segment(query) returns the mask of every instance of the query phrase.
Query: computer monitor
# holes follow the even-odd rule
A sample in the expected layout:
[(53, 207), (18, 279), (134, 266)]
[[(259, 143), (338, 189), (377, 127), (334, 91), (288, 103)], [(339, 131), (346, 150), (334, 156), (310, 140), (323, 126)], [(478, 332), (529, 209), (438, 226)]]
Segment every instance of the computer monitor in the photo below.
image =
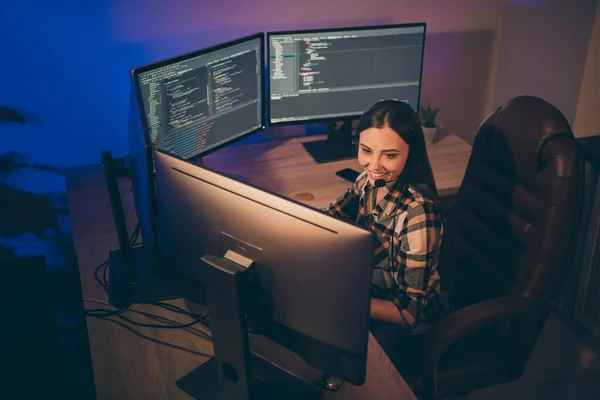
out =
[(132, 70), (132, 74), (143, 114), (142, 120), (143, 128), (156, 148), (188, 160), (196, 159), (247, 135), (264, 129), (263, 97), (264, 33), (259, 33), (251, 36), (176, 57)]
[(144, 244), (142, 248), (135, 250), (153, 253), (157, 249), (156, 202), (153, 149), (158, 148), (189, 160), (194, 160), (264, 128), (264, 33), (259, 33), (133, 69), (131, 69), (131, 80), (129, 143), (129, 164), (136, 212)]
[[(250, 307), (250, 321), (260, 321), (258, 332), (295, 352), (310, 365), (324, 372), (357, 385), (364, 383), (366, 369), (373, 246), (372, 232), (337, 219), (321, 211), (274, 194), (157, 150), (155, 157), (158, 204), (159, 240), (161, 255), (169, 265), (198, 284), (198, 291), (205, 291), (208, 304), (217, 365), (233, 364), (238, 372), (244, 366), (231, 361), (242, 330), (234, 323), (240, 313), (234, 309), (239, 304)], [(194, 385), (209, 385), (210, 364), (203, 364), (198, 370), (181, 380), (180, 387), (194, 396)], [(244, 271), (251, 264), (250, 290), (245, 279), (233, 278), (231, 271)], [(245, 287), (245, 292), (236, 298), (234, 287), (236, 279)], [(219, 368), (220, 385), (232, 385)]]
[(315, 30), (267, 32), (267, 53), (269, 66), (268, 125), (279, 125), (339, 121), (345, 121), (343, 126), (338, 129), (329, 128), (327, 141), (312, 141), (304, 144), (305, 148), (318, 163), (333, 161), (355, 157), (357, 152), (351, 141), (351, 120), (357, 118), (378, 101), (385, 99), (394, 99), (408, 102), (415, 110), (419, 110), (420, 95), (426, 26), (425, 22), (408, 24)]

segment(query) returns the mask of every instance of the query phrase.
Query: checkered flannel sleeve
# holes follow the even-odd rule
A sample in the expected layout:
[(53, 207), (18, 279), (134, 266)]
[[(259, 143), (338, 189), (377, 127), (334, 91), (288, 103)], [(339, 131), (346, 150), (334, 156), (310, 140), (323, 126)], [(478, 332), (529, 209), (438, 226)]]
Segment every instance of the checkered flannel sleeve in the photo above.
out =
[(437, 269), (439, 250), (441, 244), (442, 228), (442, 218), (436, 206), (432, 202), (412, 203), (407, 211), (407, 215), (402, 226), (394, 238), (396, 252), (395, 256), (397, 263), (394, 273), (395, 284), (386, 291), (387, 298), (394, 302), (409, 327), (417, 326), (428, 299), (439, 286), (439, 281), (430, 286), (430, 276), (437, 276)]
[(325, 211), (329, 214), (344, 220), (355, 221), (358, 215), (360, 200), (360, 193), (358, 180), (350, 188), (333, 202), (329, 206)]

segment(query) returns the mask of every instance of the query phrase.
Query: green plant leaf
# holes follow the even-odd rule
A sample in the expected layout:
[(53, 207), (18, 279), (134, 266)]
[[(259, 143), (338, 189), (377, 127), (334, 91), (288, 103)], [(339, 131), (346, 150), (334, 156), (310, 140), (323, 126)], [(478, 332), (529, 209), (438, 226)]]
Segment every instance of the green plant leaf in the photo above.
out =
[(435, 120), (438, 114), (441, 110), (442, 109), (438, 108), (432, 109), (429, 103), (425, 109), (425, 107), (421, 107), (421, 116), (422, 124), (424, 127), (428, 127), (433, 128), (437, 126), (435, 122)]

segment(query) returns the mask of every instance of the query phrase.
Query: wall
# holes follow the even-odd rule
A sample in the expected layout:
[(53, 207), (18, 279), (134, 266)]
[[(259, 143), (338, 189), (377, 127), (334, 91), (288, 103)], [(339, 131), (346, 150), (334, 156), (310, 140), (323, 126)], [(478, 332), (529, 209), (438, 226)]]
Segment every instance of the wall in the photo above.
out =
[(573, 127), (575, 136), (580, 137), (596, 135), (600, 135), (600, 3), (597, 8), (592, 35), (590, 40), (581, 88), (579, 96), (574, 125)]
[(569, 0), (505, 0), (501, 30), (502, 34), (499, 45), (498, 64), (492, 91), (493, 105), (498, 106), (515, 96), (527, 94), (541, 97), (553, 104), (561, 110), (572, 125), (574, 122), (593, 24), (598, 0), (580, 0), (576, 2)]
[[(449, 126), (474, 125), (483, 115), (488, 94), (490, 59), (501, 24), (502, 0), (458, 0), (451, 2), (401, 0), (345, 0), (334, 1), (310, 0), (282, 5), (281, 0), (199, 2), (190, 0), (159, 1), (155, 0), (97, 0), (90, 2), (63, 0), (29, 3), (25, 1), (11, 0), (0, 5), (0, 34), (3, 39), (3, 61), (0, 65), (1, 76), (0, 105), (12, 108), (27, 116), (27, 124), (5, 124), (0, 127), (0, 154), (11, 149), (29, 154), (32, 161), (62, 167), (98, 163), (101, 150), (111, 150), (116, 157), (127, 153), (126, 135), (130, 68), (258, 31), (424, 21), (429, 23), (425, 62), (423, 100), (443, 108), (439, 121)], [(37, 191), (54, 191), (56, 184), (49, 181), (29, 183), (25, 177), (21, 184)]]

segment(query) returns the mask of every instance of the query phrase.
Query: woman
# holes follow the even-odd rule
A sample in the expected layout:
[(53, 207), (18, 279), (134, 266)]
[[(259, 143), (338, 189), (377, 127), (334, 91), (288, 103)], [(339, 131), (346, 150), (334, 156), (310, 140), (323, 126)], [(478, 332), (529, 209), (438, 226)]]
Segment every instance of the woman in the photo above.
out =
[(349, 190), (328, 207), (327, 211), (332, 215), (362, 225), (375, 233), (374, 260), (372, 279), (373, 288), (370, 311), (371, 317), (371, 331), (398, 369), (398, 362), (406, 361), (406, 351), (402, 348), (403, 336), (424, 333), (429, 326), (425, 311), (428, 301), (439, 293), (440, 277), (437, 271), (438, 257), (443, 231), (441, 215), (436, 205), (437, 192), (428, 158), (424, 137), (418, 116), (406, 102), (387, 100), (377, 103), (362, 116), (356, 130), (356, 140), (358, 147), (358, 160), (364, 170)]

